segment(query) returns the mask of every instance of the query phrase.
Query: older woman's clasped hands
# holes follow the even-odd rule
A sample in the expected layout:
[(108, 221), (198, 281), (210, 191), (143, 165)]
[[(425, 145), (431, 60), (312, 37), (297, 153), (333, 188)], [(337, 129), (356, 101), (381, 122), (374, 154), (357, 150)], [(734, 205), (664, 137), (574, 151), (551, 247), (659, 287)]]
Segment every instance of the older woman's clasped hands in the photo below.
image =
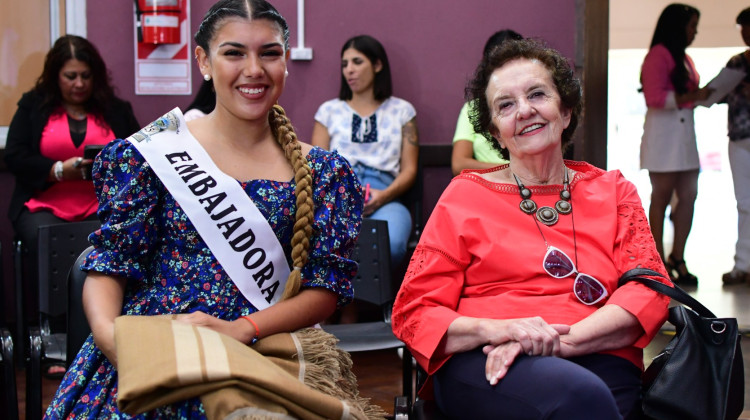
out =
[(505, 374), (510, 366), (518, 355), (523, 354), (531, 356), (560, 356), (562, 351), (560, 338), (560, 334), (567, 334), (570, 330), (570, 326), (558, 324), (552, 325), (548, 324), (540, 317), (535, 317), (509, 321), (497, 320), (486, 320), (486, 324), (498, 324), (502, 326), (497, 330), (490, 331), (489, 344), (484, 345), (482, 349), (487, 358), (486, 367), (487, 381), (494, 386)]

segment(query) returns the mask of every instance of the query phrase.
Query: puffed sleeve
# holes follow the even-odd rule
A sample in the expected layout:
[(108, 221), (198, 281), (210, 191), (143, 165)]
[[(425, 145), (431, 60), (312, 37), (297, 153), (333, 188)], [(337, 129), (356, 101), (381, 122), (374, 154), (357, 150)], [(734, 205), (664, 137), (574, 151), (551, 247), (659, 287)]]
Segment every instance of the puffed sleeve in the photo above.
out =
[[(647, 218), (642, 206), (635, 186), (618, 173), (617, 185), (618, 204), (617, 229), (614, 247), (615, 262), (617, 270), (620, 275), (633, 268), (647, 268), (661, 273), (664, 277), (655, 279), (671, 286), (671, 284), (663, 263), (656, 249), (655, 243), (650, 230)], [(640, 284), (634, 283), (627, 283), (613, 293), (608, 303), (620, 306), (637, 317), (645, 333), (633, 346), (643, 348), (650, 342), (667, 318), (669, 298)]]
[(329, 129), (331, 125), (332, 107), (332, 101), (327, 101), (319, 106), (314, 116), (314, 120)]
[(313, 180), (314, 221), (308, 261), (303, 270), (303, 287), (323, 287), (338, 294), (338, 306), (343, 306), (353, 299), (352, 280), (357, 273), (357, 264), (349, 259), (360, 230), (364, 200), (361, 186), (347, 161), (335, 152), (328, 152), (315, 147), (310, 154), (310, 162)]
[(120, 276), (130, 279), (143, 279), (145, 274), (147, 256), (151, 244), (155, 243), (157, 238), (157, 228), (154, 220), (163, 185), (146, 161), (128, 140), (117, 139), (108, 144), (99, 154), (94, 163), (93, 170), (93, 179), (99, 202), (98, 216), (103, 226), (90, 239), (94, 249), (85, 260), (82, 269)]
[(393, 333), (401, 340), (405, 342), (419, 364), (432, 375), (450, 356), (437, 352), (438, 348), (450, 325), (459, 315), (456, 311), (465, 281), (465, 270), (471, 260), (460, 225), (461, 215), (451, 211), (453, 207), (451, 202), (466, 196), (453, 194), (461, 186), (455, 179), (444, 192), (432, 213), (412, 257), (404, 279), (394, 303), (392, 318)]
[(402, 126), (404, 125), (416, 117), (417, 113), (415, 107), (410, 103), (408, 101), (402, 100), (403, 106), (398, 107), (399, 111), (399, 120)]
[(641, 81), (647, 106), (650, 108), (676, 109), (677, 107), (674, 88), (670, 76), (672, 70), (675, 66), (674, 61), (667, 48), (660, 44), (651, 48), (647, 54), (642, 65), (641, 72)]

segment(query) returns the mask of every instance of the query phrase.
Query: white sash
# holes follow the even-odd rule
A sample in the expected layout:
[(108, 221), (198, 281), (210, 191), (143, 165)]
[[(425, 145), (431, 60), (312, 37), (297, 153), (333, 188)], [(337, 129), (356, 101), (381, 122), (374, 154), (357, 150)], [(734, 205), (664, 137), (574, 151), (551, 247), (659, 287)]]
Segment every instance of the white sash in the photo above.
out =
[(238, 182), (218, 168), (195, 138), (188, 131), (180, 109), (176, 108), (154, 122), (128, 138), (148, 162), (154, 171), (185, 212), (211, 250), (245, 298), (259, 310), (269, 307), (281, 298), (290, 271), (283, 249), (271, 227)]

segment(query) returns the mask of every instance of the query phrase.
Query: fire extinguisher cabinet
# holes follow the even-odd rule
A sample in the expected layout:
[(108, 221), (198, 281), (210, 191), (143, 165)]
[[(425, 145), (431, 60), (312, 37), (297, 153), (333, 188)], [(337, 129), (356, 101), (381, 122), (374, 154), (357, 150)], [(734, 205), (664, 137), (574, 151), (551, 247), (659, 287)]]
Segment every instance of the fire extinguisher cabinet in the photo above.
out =
[(180, 28), (181, 0), (136, 0), (136, 11), (140, 25), (139, 38), (139, 42), (154, 44), (180, 44)]

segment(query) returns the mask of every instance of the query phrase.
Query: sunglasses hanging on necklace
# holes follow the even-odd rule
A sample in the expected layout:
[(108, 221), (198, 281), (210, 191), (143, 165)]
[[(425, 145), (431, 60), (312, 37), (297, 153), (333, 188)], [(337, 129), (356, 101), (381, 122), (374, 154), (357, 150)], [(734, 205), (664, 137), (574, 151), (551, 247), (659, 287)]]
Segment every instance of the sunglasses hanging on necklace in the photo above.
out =
[(532, 194), (530, 190), (523, 185), (520, 180), (515, 174), (511, 172), (518, 186), (520, 195), (522, 200), (519, 207), (525, 214), (535, 214), (537, 220), (547, 226), (551, 226), (558, 222), (559, 214), (566, 215), (572, 213), (572, 207), (570, 203), (571, 195), (569, 188), (569, 180), (567, 167), (564, 167), (563, 182), (563, 188), (560, 193), (560, 200), (557, 201), (554, 208), (547, 206), (538, 208), (536, 203), (531, 198)]
[[(593, 305), (599, 303), (608, 296), (608, 292), (606, 288), (599, 280), (592, 276), (578, 271), (577, 243), (575, 225), (575, 219), (572, 210), (568, 211), (571, 215), (572, 233), (574, 245), (574, 261), (559, 248), (549, 245), (537, 220), (541, 221), (538, 216), (533, 219), (536, 226), (543, 240), (547, 250), (543, 259), (542, 264), (544, 271), (553, 278), (560, 279), (573, 275), (575, 276), (573, 284), (573, 294), (580, 302), (586, 305)], [(566, 200), (566, 204), (571, 205)]]

